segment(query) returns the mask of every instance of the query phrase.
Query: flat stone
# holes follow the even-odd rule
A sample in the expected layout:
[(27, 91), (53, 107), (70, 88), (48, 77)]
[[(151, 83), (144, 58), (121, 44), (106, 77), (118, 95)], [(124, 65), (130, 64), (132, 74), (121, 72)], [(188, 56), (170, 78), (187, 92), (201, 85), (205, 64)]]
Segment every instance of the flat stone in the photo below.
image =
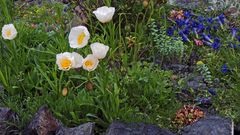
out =
[(24, 135), (45, 135), (54, 134), (59, 127), (61, 127), (62, 124), (55, 118), (54, 117), (51, 112), (47, 107), (48, 106), (42, 106), (34, 116), (32, 120), (25, 130), (24, 133)]
[(117, 122), (113, 122), (108, 128), (106, 134), (107, 135), (176, 135), (168, 130), (159, 128), (158, 126), (149, 124), (139, 123), (127, 123)]
[(195, 90), (206, 90), (207, 88), (207, 86), (205, 82), (204, 83), (204, 78), (201, 76), (195, 76), (187, 80), (187, 88), (191, 88)]
[(59, 129), (58, 130), (56, 133), (56, 135), (94, 135), (94, 130), (95, 124), (93, 123), (89, 123), (91, 122), (87, 123), (81, 125), (77, 127), (72, 128), (68, 128), (62, 127)]
[(181, 132), (180, 135), (232, 135), (233, 133), (233, 122), (232, 120), (228, 118), (224, 118), (217, 116), (211, 115), (213, 116), (206, 116), (205, 118), (201, 119), (200, 120), (196, 122), (191, 125), (184, 127)]
[(166, 70), (171, 70), (175, 73), (181, 74), (186, 73), (192, 72), (193, 69), (194, 68), (187, 65), (175, 64), (171, 64), (169, 65), (163, 65), (163, 69)]
[(10, 122), (16, 122), (14, 121), (18, 120), (18, 118), (17, 114), (10, 109), (9, 108), (1, 107), (0, 108), (0, 135), (8, 135), (15, 134), (17, 130), (15, 129), (17, 128), (8, 124)]

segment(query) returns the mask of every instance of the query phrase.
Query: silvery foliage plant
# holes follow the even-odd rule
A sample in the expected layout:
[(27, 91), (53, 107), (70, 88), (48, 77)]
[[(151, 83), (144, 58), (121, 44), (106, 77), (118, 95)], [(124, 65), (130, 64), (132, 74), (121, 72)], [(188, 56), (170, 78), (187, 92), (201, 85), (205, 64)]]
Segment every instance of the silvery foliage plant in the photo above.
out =
[(215, 10), (221, 10), (226, 9), (230, 7), (236, 7), (240, 12), (240, 0), (168, 0), (168, 3), (171, 5), (178, 6), (186, 8), (190, 8), (203, 7), (208, 7), (208, 8), (210, 7), (214, 9)]

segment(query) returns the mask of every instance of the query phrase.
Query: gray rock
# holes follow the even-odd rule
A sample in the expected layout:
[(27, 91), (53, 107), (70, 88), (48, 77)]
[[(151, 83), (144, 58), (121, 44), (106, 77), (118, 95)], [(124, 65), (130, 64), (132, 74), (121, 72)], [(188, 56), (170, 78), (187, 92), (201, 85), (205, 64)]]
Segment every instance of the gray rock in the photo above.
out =
[(182, 74), (185, 73), (192, 72), (193, 69), (194, 68), (187, 65), (175, 64), (171, 64), (169, 65), (164, 65), (163, 68), (165, 70), (171, 70), (175, 73), (181, 74), (180, 73)]
[(154, 125), (147, 124), (141, 123), (129, 123), (129, 124), (118, 122), (113, 122), (108, 128), (106, 134), (107, 135), (175, 135), (175, 134), (169, 131), (164, 129), (160, 129), (158, 126)]
[(187, 87), (190, 88), (195, 89), (193, 90), (198, 90), (202, 89), (203, 90), (207, 88), (207, 85), (203, 82), (204, 78), (201, 76), (194, 76), (194, 78), (190, 78), (187, 82)]
[(9, 124), (7, 123), (15, 122), (19, 119), (18, 118), (17, 114), (10, 109), (8, 108), (4, 108), (0, 107), (0, 135), (12, 135), (17, 134), (16, 131), (17, 133), (17, 128), (12, 125), (14, 124)]
[(200, 86), (198, 82), (194, 80), (195, 81), (188, 81), (187, 83), (188, 87), (189, 87), (195, 90), (199, 88), (199, 86)]
[(52, 133), (55, 133), (58, 128), (61, 127), (62, 124), (55, 118), (54, 117), (50, 111), (46, 106), (42, 106), (35, 115), (30, 123), (27, 127), (24, 132), (24, 135), (48, 135)]
[(62, 127), (59, 129), (58, 130), (56, 133), (56, 135), (94, 135), (94, 129), (95, 125), (96, 124), (92, 123), (88, 122), (90, 123), (86, 123), (74, 128), (66, 128)]
[(232, 135), (233, 133), (233, 123), (231, 119), (219, 117), (220, 116), (208, 116), (184, 128), (183, 129), (180, 134), (183, 135)]

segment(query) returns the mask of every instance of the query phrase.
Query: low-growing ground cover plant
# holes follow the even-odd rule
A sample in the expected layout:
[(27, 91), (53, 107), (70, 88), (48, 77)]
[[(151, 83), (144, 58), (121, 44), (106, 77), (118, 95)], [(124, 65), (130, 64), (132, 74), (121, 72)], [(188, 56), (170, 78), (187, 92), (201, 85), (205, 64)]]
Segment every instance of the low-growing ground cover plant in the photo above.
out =
[[(211, 11), (200, 9), (187, 9), (171, 6), (162, 1), (147, 0), (139, 1), (130, 0), (122, 1), (108, 0), (100, 1), (96, 0), (76, 1), (62, 3), (54, 1), (45, 1), (31, 5), (27, 2), (18, 3), (11, 0), (0, 0), (0, 26), (2, 31), (0, 39), (0, 83), (4, 88), (0, 93), (0, 106), (9, 107), (19, 114), (19, 121), (15, 126), (21, 132), (39, 107), (46, 103), (54, 115), (67, 126), (75, 126), (85, 122), (95, 122), (97, 126), (96, 133), (103, 133), (109, 124), (116, 120), (131, 122), (143, 122), (156, 124), (163, 128), (168, 128), (178, 131), (183, 127), (175, 124), (186, 125), (196, 121), (204, 116), (201, 107), (205, 110), (213, 110), (221, 115), (231, 117), (236, 123), (240, 123), (239, 114), (239, 83), (239, 57), (240, 35), (239, 28), (229, 25), (230, 16), (224, 15), (222, 11)], [(195, 119), (188, 120), (193, 110)], [(237, 22), (240, 18), (233, 18)], [(79, 22), (76, 18), (81, 18)]]

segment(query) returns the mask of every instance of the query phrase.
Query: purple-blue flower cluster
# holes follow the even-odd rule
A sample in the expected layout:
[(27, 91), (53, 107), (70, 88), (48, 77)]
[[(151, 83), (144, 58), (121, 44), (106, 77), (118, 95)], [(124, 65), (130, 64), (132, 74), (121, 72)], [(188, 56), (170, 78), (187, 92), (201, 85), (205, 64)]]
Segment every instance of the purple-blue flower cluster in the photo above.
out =
[[(224, 39), (217, 34), (216, 33), (218, 32), (222, 34), (225, 30), (224, 27), (226, 24), (226, 19), (224, 14), (220, 14), (220, 15), (214, 18), (213, 17), (197, 15), (188, 11), (184, 11), (184, 16), (179, 19), (180, 18), (169, 18), (170, 27), (167, 30), (167, 32), (168, 36), (172, 36), (176, 33), (180, 36), (181, 36), (183, 41), (186, 42), (190, 42), (195, 40), (199, 40), (203, 42), (205, 46), (206, 45), (211, 47), (215, 50), (221, 49), (220, 48), (220, 47), (226, 44), (226, 39)], [(235, 46), (240, 46), (240, 35), (238, 35), (239, 30), (237, 28), (233, 28), (229, 30), (230, 35), (231, 33), (231, 43), (228, 43), (230, 47), (230, 45), (235, 44)], [(227, 35), (223, 37), (227, 37), (229, 35)]]

